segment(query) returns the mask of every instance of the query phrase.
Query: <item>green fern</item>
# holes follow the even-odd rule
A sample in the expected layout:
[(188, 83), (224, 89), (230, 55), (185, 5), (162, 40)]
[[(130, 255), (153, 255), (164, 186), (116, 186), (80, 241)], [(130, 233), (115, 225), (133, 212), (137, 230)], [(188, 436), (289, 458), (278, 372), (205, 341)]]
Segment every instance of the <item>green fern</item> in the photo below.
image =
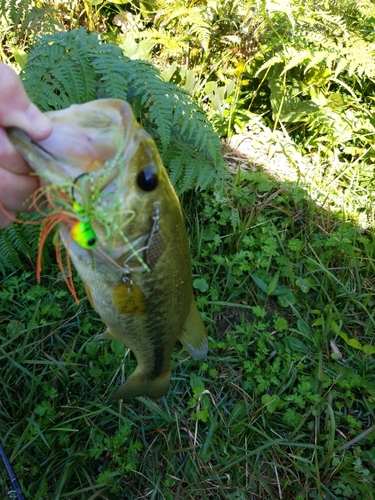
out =
[(354, 105), (359, 116), (362, 112), (359, 99), (367, 99), (373, 92), (373, 83), (375, 79), (375, 38), (370, 19), (370, 10), (375, 16), (375, 9), (365, 0), (359, 3), (354, 0), (316, 0), (288, 2), (280, 2), (274, 11), (267, 10), (267, 0), (262, 0), (258, 14), (262, 14), (265, 19), (265, 23), (261, 36), (261, 48), (252, 64), (253, 75), (262, 77), (269, 90), (269, 101), (276, 127), (279, 121), (286, 123), (304, 123), (311, 127), (317, 113), (321, 113), (323, 121), (330, 116), (333, 107)]
[[(38, 245), (40, 230), (40, 225), (35, 225), (14, 223), (6, 229), (0, 231), (0, 272), (4, 277), (7, 273), (28, 267), (32, 267), (36, 259), (38, 252)], [(26, 221), (34, 221), (40, 219), (40, 216), (36, 214), (32, 215), (23, 214), (21, 218)]]
[(153, 18), (153, 26), (145, 29), (139, 32), (139, 38), (152, 41), (154, 46), (158, 46), (158, 52), (161, 59), (178, 58), (190, 60), (201, 61), (209, 55), (212, 29), (212, 19), (207, 15), (210, 10), (205, 2), (189, 2), (187, 6), (185, 0), (157, 0), (153, 2), (152, 11), (147, 9), (151, 7), (144, 3), (142, 7), (142, 12), (145, 17), (157, 13)]
[[(180, 192), (193, 187), (203, 189), (213, 184), (220, 177), (224, 178), (224, 172), (219, 139), (200, 108), (195, 104), (188, 93), (174, 85), (163, 81), (155, 67), (144, 61), (131, 60), (123, 55), (116, 45), (101, 43), (97, 36), (80, 29), (68, 33), (62, 32), (42, 36), (30, 49), (27, 62), (21, 74), (25, 87), (33, 101), (43, 110), (62, 109), (74, 103), (82, 103), (98, 98), (114, 97), (124, 99), (131, 103), (138, 119), (156, 140), (165, 164), (170, 167), (172, 181), (176, 183)], [(14, 224), (0, 233), (0, 273), (4, 275), (35, 261), (38, 252), (39, 226)]]
[(62, 29), (61, 23), (58, 20), (60, 14), (58, 10), (47, 6), (41, 6), (30, 0), (0, 0), (1, 15), (0, 20), (0, 31), (2, 38), (2, 44), (1, 53), (3, 61), (10, 60), (14, 57), (14, 53), (22, 49), (32, 41), (36, 33), (51, 33), (57, 29)]
[(37, 104), (39, 108), (45, 111), (64, 108), (73, 103), (83, 103), (94, 99), (98, 88), (96, 80), (95, 69), (89, 62), (85, 52), (85, 48), (91, 51), (95, 46), (90, 43), (98, 38), (94, 35), (87, 36), (83, 29), (74, 36), (74, 32), (66, 33), (62, 32), (51, 35), (44, 36), (33, 45), (28, 55), (28, 60), (21, 75), (26, 89), (31, 99)]
[[(347, 71), (350, 76), (355, 73), (371, 78), (375, 77), (374, 46), (374, 40), (368, 41), (363, 38), (362, 33), (356, 33), (352, 27), (348, 26), (346, 19), (319, 9), (319, 5), (315, 6), (313, 10), (307, 5), (304, 9), (304, 15), (301, 17), (301, 9), (295, 4), (295, 11), (279, 12), (269, 20), (278, 36), (274, 40), (274, 45), (271, 49), (277, 54), (267, 59), (258, 70), (258, 74), (267, 69), (279, 63), (283, 64), (283, 73), (299, 66), (306, 70), (319, 64), (323, 64), (337, 76), (343, 71)], [(348, 1), (342, 3), (342, 7), (347, 6), (353, 16), (355, 8), (357, 16), (361, 14), (355, 2)], [(265, 49), (269, 54), (270, 48), (268, 43)]]
[(122, 54), (120, 49), (115, 45), (102, 43), (96, 35), (87, 33), (84, 29), (42, 36), (30, 49), (27, 62), (21, 75), (26, 89), (32, 99), (42, 110), (61, 109), (73, 103), (81, 103), (102, 97), (120, 98), (128, 101), (132, 106), (137, 118), (148, 132), (153, 136), (159, 148), (164, 163), (173, 170), (172, 179), (177, 182), (177, 188), (180, 192), (194, 187), (201, 189), (210, 186), (214, 181), (224, 177), (224, 171), (220, 140), (202, 111), (187, 92), (172, 83), (163, 81), (155, 67), (146, 61), (132, 60)]

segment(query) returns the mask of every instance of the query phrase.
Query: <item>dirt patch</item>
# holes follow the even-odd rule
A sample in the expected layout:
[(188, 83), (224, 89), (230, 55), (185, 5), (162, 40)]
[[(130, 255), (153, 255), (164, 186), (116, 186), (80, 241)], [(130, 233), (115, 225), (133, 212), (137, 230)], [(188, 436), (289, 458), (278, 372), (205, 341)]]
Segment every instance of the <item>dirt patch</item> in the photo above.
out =
[(282, 182), (286, 181), (293, 182), (305, 182), (309, 172), (312, 170), (311, 166), (296, 149), (294, 145), (278, 132), (273, 133), (269, 130), (265, 128), (258, 130), (256, 132), (252, 131), (235, 135), (228, 139), (224, 147), (224, 157), (229, 170), (235, 173), (239, 167), (244, 170), (261, 170), (268, 173), (277, 180)]

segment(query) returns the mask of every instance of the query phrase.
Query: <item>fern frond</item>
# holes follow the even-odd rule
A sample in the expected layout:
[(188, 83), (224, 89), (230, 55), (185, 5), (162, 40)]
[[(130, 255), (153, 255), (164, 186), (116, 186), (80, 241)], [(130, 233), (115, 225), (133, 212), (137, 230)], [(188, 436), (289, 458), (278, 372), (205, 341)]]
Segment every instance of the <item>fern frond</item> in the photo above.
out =
[[(114, 45), (110, 44), (103, 44), (99, 42), (98, 38), (93, 35), (89, 35), (88, 44), (85, 43), (85, 50), (88, 61), (94, 71), (94, 81), (96, 85), (96, 98), (106, 98), (108, 97), (126, 100), (127, 96), (128, 85), (124, 73), (124, 63), (122, 54), (120, 49)], [(86, 33), (81, 28), (81, 34)]]
[(50, 33), (63, 28), (57, 19), (59, 16), (59, 11), (48, 6), (37, 6), (28, 0), (1, 0), (0, 6), (1, 10), (1, 14), (6, 23), (6, 33), (2, 42), (3, 46), (9, 43), (21, 48), (26, 44), (28, 39), (31, 40), (35, 37), (35, 33)]
[[(306, 6), (303, 10), (303, 15), (295, 10), (293, 14), (294, 22), (279, 13), (271, 15), (276, 36), (272, 46), (268, 43), (264, 43), (264, 61), (257, 71), (257, 76), (263, 71), (279, 64), (284, 68), (280, 71), (281, 76), (296, 67), (303, 68), (304, 73), (315, 67), (325, 66), (337, 76), (344, 71), (350, 76), (356, 74), (360, 77), (365, 76), (372, 79), (375, 77), (375, 55), (374, 44), (367, 40), (360, 31), (356, 32), (356, 23), (351, 24), (341, 14), (341, 10), (330, 7), (330, 12), (326, 12), (327, 2), (317, 2), (313, 10)], [(342, 7), (350, 12), (353, 17), (361, 18), (361, 13), (356, 2), (344, 1)], [(292, 23), (299, 36), (292, 36)], [(268, 54), (271, 49), (274, 55), (270, 58)], [(289, 34), (281, 36), (281, 32)]]
[(170, 107), (169, 103), (166, 99), (162, 99), (158, 100), (155, 94), (156, 99), (150, 106), (150, 116), (153, 121), (157, 124), (157, 129), (159, 136), (161, 140), (162, 148), (161, 152), (162, 157), (170, 141), (171, 127), (172, 123), (170, 111)]
[(2, 14), (6, 19), (9, 24), (13, 24), (16, 29), (20, 26), (27, 13), (31, 11), (33, 7), (28, 0), (23, 0), (19, 1), (17, 0), (1, 0), (1, 10)]
[[(199, 189), (205, 189), (212, 185), (217, 184), (225, 180), (226, 176), (226, 171), (221, 171), (219, 176), (217, 169), (213, 168), (209, 155), (205, 155), (198, 151), (194, 143), (194, 137), (188, 142), (185, 136), (182, 140), (178, 129), (173, 129), (172, 134), (173, 152), (168, 152), (164, 160), (169, 167), (171, 180), (176, 185), (180, 193), (192, 188)], [(214, 137), (218, 136), (213, 132)], [(221, 154), (219, 148), (218, 153)]]
[(53, 33), (54, 31), (63, 29), (62, 24), (56, 19), (60, 14), (58, 10), (50, 7), (34, 7), (26, 12), (22, 23), (16, 25), (18, 28), (19, 37), (30, 36), (32, 39), (36, 33)]
[(203, 49), (206, 54), (209, 48), (209, 44), (211, 33), (211, 28), (210, 24), (205, 21), (204, 16), (204, 10), (199, 7), (182, 7), (178, 9), (173, 9), (172, 15), (168, 17), (171, 19), (178, 19), (181, 24), (185, 26), (189, 26), (189, 30), (191, 34), (195, 34), (200, 42)]
[(326, 61), (327, 67), (329, 67), (327, 61), (327, 52), (321, 50), (311, 54), (310, 60), (304, 70), (304, 73), (307, 73), (310, 69), (314, 67), (318, 67), (321, 62)]
[(307, 60), (311, 59), (312, 55), (311, 51), (307, 49), (305, 50), (299, 51), (291, 47), (287, 47), (284, 52), (285, 58), (287, 62), (281, 74), (281, 75), (293, 68), (297, 66), (301, 65)]
[[(142, 32), (142, 36), (152, 39), (156, 43), (160, 43), (171, 52), (180, 53), (186, 46), (187, 38), (192, 35), (196, 36), (205, 53), (209, 51), (209, 44), (212, 30), (210, 24), (206, 21), (205, 16), (206, 10), (201, 6), (185, 5), (184, 1), (173, 2), (157, 1), (159, 13), (154, 23), (159, 27), (145, 30)], [(181, 33), (179, 26), (185, 27)], [(170, 28), (170, 32), (164, 28), (167, 26)]]
[(375, 76), (375, 54), (374, 45), (369, 43), (365, 40), (357, 36), (354, 36), (350, 38), (342, 49), (348, 62), (347, 70), (348, 69), (349, 76), (356, 73), (360, 76), (364, 75), (372, 80)]
[(152, 41), (154, 45), (160, 44), (165, 47), (171, 52), (177, 54), (182, 53), (184, 49), (186, 44), (182, 42), (182, 40), (178, 38), (172, 33), (170, 33), (163, 28), (149, 28), (146, 30), (142, 31), (141, 36), (144, 40), (145, 39)]
[(263, 63), (259, 69), (257, 70), (256, 75), (257, 77), (263, 71), (277, 64), (284, 62), (285, 60), (284, 54), (281, 53), (275, 56), (274, 56)]
[(16, 239), (16, 232), (12, 225), (11, 227), (6, 230), (1, 234), (0, 243), (0, 268), (3, 275), (10, 271), (15, 271), (15, 270), (23, 267), (22, 261), (20, 259), (17, 252), (14, 248), (13, 243)]
[[(24, 269), (26, 263), (33, 262), (36, 258), (38, 251), (38, 244), (40, 229), (39, 225), (26, 225), (15, 223), (5, 229), (0, 231), (0, 273), (3, 275), (18, 269)], [(25, 220), (37, 220), (41, 216), (23, 214), (21, 218)]]
[[(164, 81), (155, 67), (146, 61), (133, 60), (123, 55), (117, 46), (101, 42), (96, 35), (89, 34), (82, 28), (68, 33), (62, 32), (42, 36), (30, 49), (28, 60), (21, 75), (26, 89), (33, 101), (43, 110), (60, 109), (75, 103), (81, 103), (98, 98), (118, 98), (126, 100), (132, 105), (135, 115), (145, 129), (152, 135), (160, 149), (161, 156), (167, 168), (172, 165), (174, 179), (184, 179), (178, 189), (182, 191), (194, 185), (202, 189), (224, 172), (224, 164), (221, 152), (220, 140), (202, 110), (188, 93), (173, 83)], [(202, 168), (206, 170), (208, 181), (203, 180)], [(184, 158), (180, 156), (184, 149)]]
[[(27, 63), (21, 75), (26, 89), (32, 100), (43, 110), (63, 109), (73, 103), (82, 103), (95, 98), (96, 85), (94, 68), (88, 63), (85, 48), (81, 46), (79, 38), (73, 39), (72, 33), (58, 33), (41, 37), (43, 41), (35, 44), (29, 53)], [(46, 52), (46, 45), (48, 45), (48, 56)]]

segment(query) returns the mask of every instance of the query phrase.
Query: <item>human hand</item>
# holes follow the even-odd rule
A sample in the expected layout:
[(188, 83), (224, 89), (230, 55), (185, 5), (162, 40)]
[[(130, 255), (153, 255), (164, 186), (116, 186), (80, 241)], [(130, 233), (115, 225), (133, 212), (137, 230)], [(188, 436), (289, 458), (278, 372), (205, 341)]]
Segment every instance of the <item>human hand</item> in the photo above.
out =
[[(39, 177), (29, 175), (32, 170), (8, 138), (5, 131), (6, 127), (15, 126), (25, 131), (35, 140), (42, 140), (49, 136), (52, 130), (52, 125), (50, 121), (30, 100), (25, 91), (19, 76), (7, 65), (0, 63), (0, 188), (0, 202), (11, 216), (15, 216), (18, 211), (31, 211), (26, 201), (39, 186)], [(13, 222), (0, 209), (0, 229), (7, 227)]]

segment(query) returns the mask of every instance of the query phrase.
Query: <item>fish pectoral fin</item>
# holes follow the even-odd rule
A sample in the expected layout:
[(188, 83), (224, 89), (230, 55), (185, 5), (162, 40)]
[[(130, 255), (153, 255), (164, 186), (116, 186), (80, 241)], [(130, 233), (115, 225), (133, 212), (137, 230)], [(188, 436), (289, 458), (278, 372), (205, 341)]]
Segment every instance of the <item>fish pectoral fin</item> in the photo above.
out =
[(195, 361), (202, 359), (207, 355), (208, 345), (207, 334), (201, 317), (196, 305), (195, 300), (192, 300), (190, 311), (181, 334), (180, 333), (179, 339), (183, 345), (188, 351)]
[(141, 396), (147, 396), (153, 399), (161, 398), (168, 390), (170, 382), (171, 368), (157, 377), (153, 378), (143, 373), (138, 366), (125, 382), (110, 398), (110, 400), (133, 398)]

